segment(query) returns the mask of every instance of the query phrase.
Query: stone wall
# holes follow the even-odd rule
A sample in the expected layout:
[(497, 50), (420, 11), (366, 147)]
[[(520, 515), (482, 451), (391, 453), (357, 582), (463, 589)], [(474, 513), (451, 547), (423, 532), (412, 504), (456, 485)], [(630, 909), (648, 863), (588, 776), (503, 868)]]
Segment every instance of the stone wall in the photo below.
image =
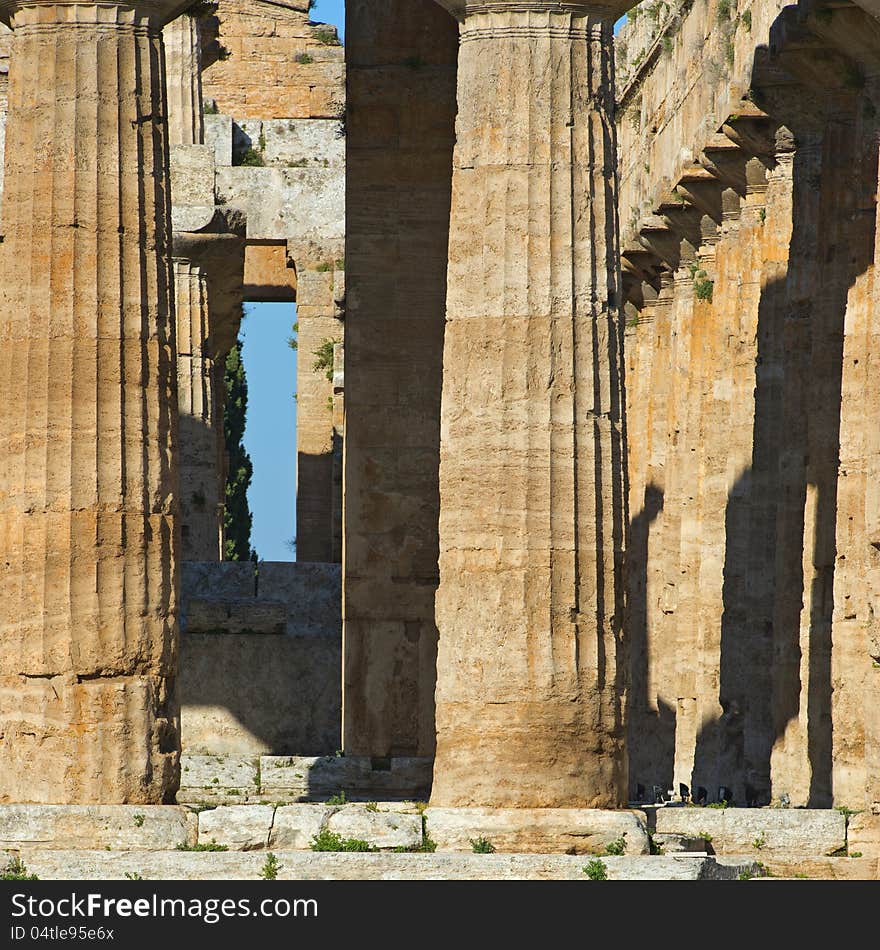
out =
[(335, 27), (310, 21), (308, 0), (220, 0), (215, 15), (207, 19), (204, 37), (206, 60), (205, 97), (216, 100), (222, 112), (230, 115), (268, 119), (337, 118), (344, 109), (344, 58)]
[(627, 390), (631, 526), (628, 556), (632, 692), (630, 715), (631, 795), (642, 799), (683, 784), (698, 799), (822, 806), (878, 807), (877, 698), (880, 682), (874, 621), (880, 560), (876, 546), (875, 335), (871, 327), (876, 249), (878, 24), (853, 6), (710, 3), (690, 7), (623, 85), (618, 125), (627, 306)]
[(182, 746), (188, 754), (332, 755), (340, 746), (341, 658), (341, 575), (339, 566), (261, 562), (257, 571), (251, 563), (192, 563), (184, 564), (182, 580), (180, 680)]

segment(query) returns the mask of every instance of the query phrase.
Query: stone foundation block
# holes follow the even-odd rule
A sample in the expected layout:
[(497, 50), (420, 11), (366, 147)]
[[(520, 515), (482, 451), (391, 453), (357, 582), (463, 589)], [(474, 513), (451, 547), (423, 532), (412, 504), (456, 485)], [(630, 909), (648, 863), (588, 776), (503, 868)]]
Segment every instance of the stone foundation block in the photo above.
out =
[(154, 851), (173, 849), (182, 843), (194, 843), (195, 837), (184, 808), (175, 806), (105, 805), (0, 805), (0, 849), (34, 848), (55, 850), (108, 848), (115, 850)]
[(584, 809), (496, 809), (476, 808), (428, 808), (425, 813), (427, 835), (434, 841), (439, 851), (473, 851), (473, 840), (484, 838), (499, 852), (604, 854), (608, 845), (623, 839), (626, 855), (645, 855), (650, 851), (644, 817), (640, 812)]
[(356, 839), (365, 841), (372, 846), (382, 849), (392, 849), (396, 848), (417, 849), (422, 845), (422, 820), (420, 815), (392, 813), (369, 809), (363, 805), (349, 805), (332, 814), (327, 823), (328, 829), (346, 839)]
[(753, 853), (759, 860), (761, 853), (783, 852), (810, 855), (827, 855), (846, 847), (846, 823), (844, 815), (834, 810), (758, 808), (748, 809), (727, 808), (665, 807), (656, 810), (656, 833), (708, 838), (715, 853)]
[(231, 798), (246, 801), (257, 796), (259, 792), (258, 781), (259, 756), (241, 755), (185, 755), (181, 756), (181, 787), (177, 796), (178, 802), (209, 802), (214, 800)]
[(873, 815), (865, 812), (861, 812), (851, 817), (848, 824), (847, 835), (848, 852), (850, 856), (860, 855), (865, 858), (880, 858), (880, 815)]
[(325, 801), (344, 792), (346, 800), (376, 801), (383, 799), (396, 799), (425, 800), (431, 785), (432, 760), (428, 758), (399, 757), (386, 760), (373, 760), (367, 757), (329, 756), (322, 757), (264, 756), (260, 758), (261, 788), (264, 795), (284, 797), (304, 801)]
[(269, 842), (269, 848), (284, 850), (308, 850), (314, 836), (320, 832), (327, 820), (333, 813), (333, 808), (312, 804), (295, 804), (282, 806), (276, 809)]
[(270, 805), (235, 805), (224, 806), (201, 812), (199, 816), (199, 844), (207, 844), (213, 841), (218, 844), (227, 845), (230, 850), (241, 851), (259, 850), (267, 847), (272, 827), (275, 808)]

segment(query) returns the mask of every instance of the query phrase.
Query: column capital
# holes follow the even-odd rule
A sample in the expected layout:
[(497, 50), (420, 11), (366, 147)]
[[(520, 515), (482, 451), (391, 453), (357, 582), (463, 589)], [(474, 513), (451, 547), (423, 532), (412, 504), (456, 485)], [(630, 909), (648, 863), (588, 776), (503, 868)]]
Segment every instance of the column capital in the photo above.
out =
[(91, 22), (105, 23), (122, 22), (115, 18), (120, 11), (128, 12), (155, 19), (161, 25), (174, 19), (194, 4), (195, 0), (0, 0), (0, 21), (14, 29), (18, 15), (27, 10), (35, 12), (37, 22), (48, 24), (54, 23), (65, 24), (84, 22), (81, 14), (90, 8), (96, 12)]
[(579, 16), (591, 16), (611, 20), (617, 19), (636, 4), (639, 0), (589, 0), (583, 3), (576, 0), (436, 0), (436, 2), (461, 22), (471, 15), (499, 12), (526, 12), (567, 13)]

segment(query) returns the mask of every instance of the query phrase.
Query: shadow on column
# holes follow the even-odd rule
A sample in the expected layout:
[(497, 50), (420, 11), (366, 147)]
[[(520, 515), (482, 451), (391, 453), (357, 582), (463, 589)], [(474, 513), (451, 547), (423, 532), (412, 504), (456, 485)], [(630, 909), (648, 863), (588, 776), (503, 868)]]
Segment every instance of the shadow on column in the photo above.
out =
[(629, 769), (630, 783), (629, 796), (631, 801), (652, 801), (656, 799), (655, 787), (665, 793), (672, 785), (674, 773), (676, 710), (657, 697), (649, 695), (650, 665), (648, 626), (647, 578), (650, 530), (664, 508), (664, 492), (652, 482), (645, 487), (643, 508), (631, 521), (629, 531), (627, 583), (627, 611), (626, 626), (629, 637), (630, 680), (628, 726)]
[[(725, 798), (737, 804), (762, 805), (791, 793), (813, 808), (833, 805), (831, 639), (837, 518), (837, 502), (844, 323), (850, 289), (873, 262), (877, 150), (856, 134), (853, 109), (830, 109), (825, 121), (811, 128), (794, 127), (793, 222), (788, 271), (763, 289), (759, 309), (752, 467), (739, 476), (727, 503), (719, 700), (724, 714), (704, 727), (698, 735), (692, 783), (707, 790), (709, 802)], [(772, 752), (798, 719), (806, 720), (804, 736), (793, 730), (785, 766), (771, 775)], [(802, 653), (808, 650), (807, 683), (802, 683)]]

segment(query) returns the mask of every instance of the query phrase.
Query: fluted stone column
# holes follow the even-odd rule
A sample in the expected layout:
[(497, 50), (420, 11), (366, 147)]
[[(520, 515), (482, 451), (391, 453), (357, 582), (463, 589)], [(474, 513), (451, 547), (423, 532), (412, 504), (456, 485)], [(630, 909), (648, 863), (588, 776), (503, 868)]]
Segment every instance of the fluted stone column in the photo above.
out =
[(439, 644), (437, 699), (437, 746), (432, 805), (533, 807), (615, 807), (625, 802), (625, 672), (620, 565), (624, 534), (622, 372), (613, 107), (612, 24), (627, 3), (453, 2), (446, 4), (462, 20), (458, 81), (459, 109), (454, 167), (441, 428), (440, 586), (436, 603)]
[(174, 683), (177, 659), (176, 393), (172, 303), (170, 298), (168, 160), (161, 23), (186, 4), (170, 0), (96, 3), (0, 0), (0, 13), (13, 27), (4, 208), (5, 250), (0, 277), (0, 780), (0, 801), (64, 803), (157, 803), (172, 797), (178, 782), (179, 734)]
[(167, 88), (169, 121), (169, 144), (173, 146), (202, 144), (204, 139), (204, 126), (202, 106), (201, 53), (199, 23), (197, 15), (187, 14), (168, 24), (163, 32), (168, 80)]
[(210, 345), (210, 314), (208, 300), (208, 277), (205, 269), (190, 259), (174, 257), (174, 267), (177, 325), (177, 361), (180, 440), (180, 468), (182, 541), (181, 560), (217, 561), (222, 559), (222, 534), (224, 499), (224, 485), (222, 452), (224, 445), (222, 434), (223, 408), (220, 398), (218, 372)]

